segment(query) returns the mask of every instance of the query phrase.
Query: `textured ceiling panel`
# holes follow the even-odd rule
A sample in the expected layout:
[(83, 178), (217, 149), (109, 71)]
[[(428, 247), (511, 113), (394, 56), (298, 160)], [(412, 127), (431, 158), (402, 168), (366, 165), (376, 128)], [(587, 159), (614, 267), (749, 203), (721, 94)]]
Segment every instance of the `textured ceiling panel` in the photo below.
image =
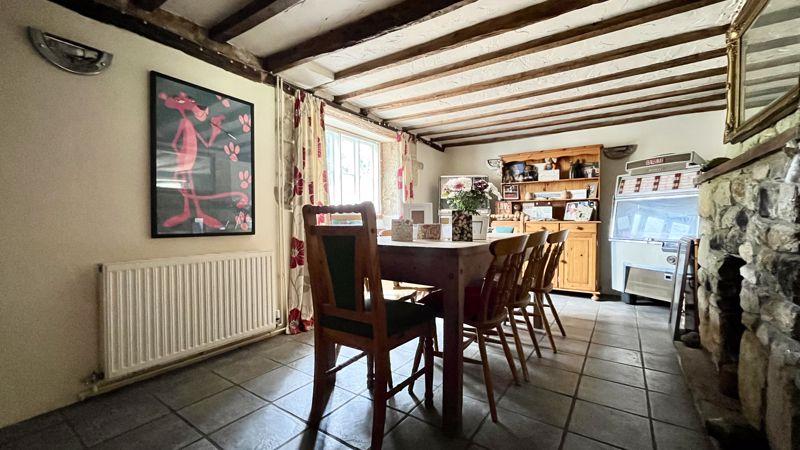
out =
[(168, 0), (162, 7), (164, 10), (187, 19), (204, 28), (209, 28), (216, 24), (231, 14), (237, 11), (250, 2), (252, 0)]
[(259, 56), (264, 56), (285, 49), (343, 25), (353, 22), (368, 15), (402, 2), (402, 0), (305, 0), (305, 1), (246, 32), (230, 41), (233, 45), (246, 49)]

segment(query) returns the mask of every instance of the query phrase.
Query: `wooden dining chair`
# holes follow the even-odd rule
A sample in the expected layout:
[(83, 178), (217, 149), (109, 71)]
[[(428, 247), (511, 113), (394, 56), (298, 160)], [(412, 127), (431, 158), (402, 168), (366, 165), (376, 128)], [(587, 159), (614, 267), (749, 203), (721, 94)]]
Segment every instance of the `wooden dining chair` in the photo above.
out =
[[(307, 264), (310, 277), (315, 319), (314, 337), (315, 347), (315, 363), (312, 406), (308, 422), (314, 426), (318, 425), (334, 384), (336, 372), (367, 355), (370, 374), (374, 371), (372, 441), (372, 448), (380, 448), (383, 440), (387, 400), (425, 375), (425, 406), (433, 407), (433, 334), (435, 330), (435, 316), (431, 307), (403, 301), (384, 301), (378, 256), (376, 222), (374, 208), (369, 202), (356, 205), (322, 206), (303, 206), (306, 237)], [(389, 357), (391, 350), (417, 337), (424, 343), (425, 367), (421, 370), (414, 370), (409, 378), (388, 389), (391, 376)], [(318, 214), (355, 213), (360, 215), (362, 223), (343, 225), (317, 225)], [(335, 348), (337, 344), (359, 349), (361, 353), (336, 366)], [(440, 292), (433, 292), (430, 297), (435, 297)]]
[(558, 353), (550, 326), (550, 324), (545, 313), (545, 308), (544, 299), (546, 299), (549, 307), (561, 332), (562, 336), (566, 337), (566, 334), (550, 295), (553, 289), (553, 281), (560, 262), (564, 247), (570, 230), (563, 230), (548, 235), (547, 240), (548, 245), (545, 254), (546, 263), (542, 265), (541, 270), (533, 279), (533, 283), (530, 290), (534, 294), (528, 305), (534, 308), (533, 316), (540, 318), (554, 353)]
[[(485, 385), (493, 422), (497, 422), (497, 414), (490, 368), (486, 348), (486, 337), (494, 332), (498, 336), (514, 379), (518, 384), (518, 377), (509, 345), (501, 324), (507, 318), (507, 308), (512, 300), (524, 258), (528, 235), (521, 235), (493, 241), (489, 246), (493, 259), (480, 286), (468, 287), (465, 292), (464, 309), (464, 334), (467, 338), (462, 344), (462, 351), (474, 342), (477, 342), (481, 359), (477, 360), (462, 356), (464, 362), (482, 365)], [(418, 348), (412, 372), (417, 370), (422, 349)], [(433, 298), (427, 304), (437, 304), (436, 311), (441, 311), (441, 299)], [(434, 352), (434, 356), (443, 356), (438, 352)]]
[(539, 231), (529, 235), (527, 240), (525, 262), (520, 271), (519, 279), (515, 286), (513, 296), (507, 308), (508, 320), (510, 324), (522, 370), (524, 380), (529, 380), (526, 358), (517, 326), (516, 316), (522, 316), (521, 323), (526, 325), (537, 356), (541, 358), (541, 353), (527, 308), (530, 302), (530, 290), (534, 284), (536, 275), (542, 272), (542, 266), (546, 264), (545, 254), (548, 231)]

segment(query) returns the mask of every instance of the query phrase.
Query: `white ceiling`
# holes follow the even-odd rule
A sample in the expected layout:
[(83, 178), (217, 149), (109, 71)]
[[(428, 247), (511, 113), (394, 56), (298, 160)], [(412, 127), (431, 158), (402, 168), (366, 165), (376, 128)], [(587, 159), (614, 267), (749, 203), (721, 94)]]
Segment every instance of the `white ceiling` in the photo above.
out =
[[(312, 89), (326, 84), (318, 93), (324, 96), (339, 95), (411, 75), (565, 30), (661, 3), (667, 0), (610, 0), (522, 28), (361, 76), (327, 83), (333, 73), (451, 33), (465, 27), (539, 3), (544, 0), (478, 0), (454, 11), (375, 39), (316, 58), (312, 63), (301, 65), (281, 74), (288, 80)], [(724, 35), (714, 37), (538, 78), (399, 108), (370, 110), (372, 114), (400, 127), (417, 127), (447, 119), (459, 118), (562, 98), (602, 91), (608, 89), (726, 65), (725, 57), (623, 79), (600, 83), (521, 100), (446, 114), (429, 114), (419, 119), (391, 120), (400, 116), (431, 111), (569, 83), (724, 47)], [(729, 23), (742, 0), (725, 0), (718, 3), (677, 15), (533, 54), (407, 87), (353, 99), (350, 104), (363, 108), (424, 96), (492, 79), (582, 58), (595, 54), (681, 33)], [(398, 3), (403, 0), (306, 0), (235, 38), (230, 43), (260, 56), (269, 55)], [(458, 123), (435, 126), (423, 130), (427, 136), (434, 131), (441, 134), (453, 128), (540, 113), (594, 105), (724, 81), (723, 75), (612, 96)], [(249, 1), (247, 0), (168, 0), (163, 8), (208, 28)], [(481, 131), (491, 131), (527, 123), (532, 125), (604, 112), (612, 112), (708, 95), (714, 92), (704, 92), (686, 96), (486, 128)], [(688, 106), (682, 109), (702, 107), (704, 104)]]

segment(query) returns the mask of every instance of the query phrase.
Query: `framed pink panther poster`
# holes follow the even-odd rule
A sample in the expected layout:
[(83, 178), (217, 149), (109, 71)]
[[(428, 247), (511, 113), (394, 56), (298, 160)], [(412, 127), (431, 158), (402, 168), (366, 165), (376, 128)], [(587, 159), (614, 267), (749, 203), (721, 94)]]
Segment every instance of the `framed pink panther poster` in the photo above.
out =
[(151, 237), (176, 237), (255, 234), (254, 172), (254, 104), (156, 72), (150, 72), (151, 165)]

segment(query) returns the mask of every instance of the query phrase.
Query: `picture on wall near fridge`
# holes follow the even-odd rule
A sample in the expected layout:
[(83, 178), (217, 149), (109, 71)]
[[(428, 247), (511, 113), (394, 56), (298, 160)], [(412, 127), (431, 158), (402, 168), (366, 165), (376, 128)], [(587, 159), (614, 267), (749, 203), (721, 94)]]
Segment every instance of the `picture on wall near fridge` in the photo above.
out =
[(151, 237), (174, 237), (255, 234), (254, 187), (254, 115), (254, 104), (155, 72), (150, 72), (151, 155)]

